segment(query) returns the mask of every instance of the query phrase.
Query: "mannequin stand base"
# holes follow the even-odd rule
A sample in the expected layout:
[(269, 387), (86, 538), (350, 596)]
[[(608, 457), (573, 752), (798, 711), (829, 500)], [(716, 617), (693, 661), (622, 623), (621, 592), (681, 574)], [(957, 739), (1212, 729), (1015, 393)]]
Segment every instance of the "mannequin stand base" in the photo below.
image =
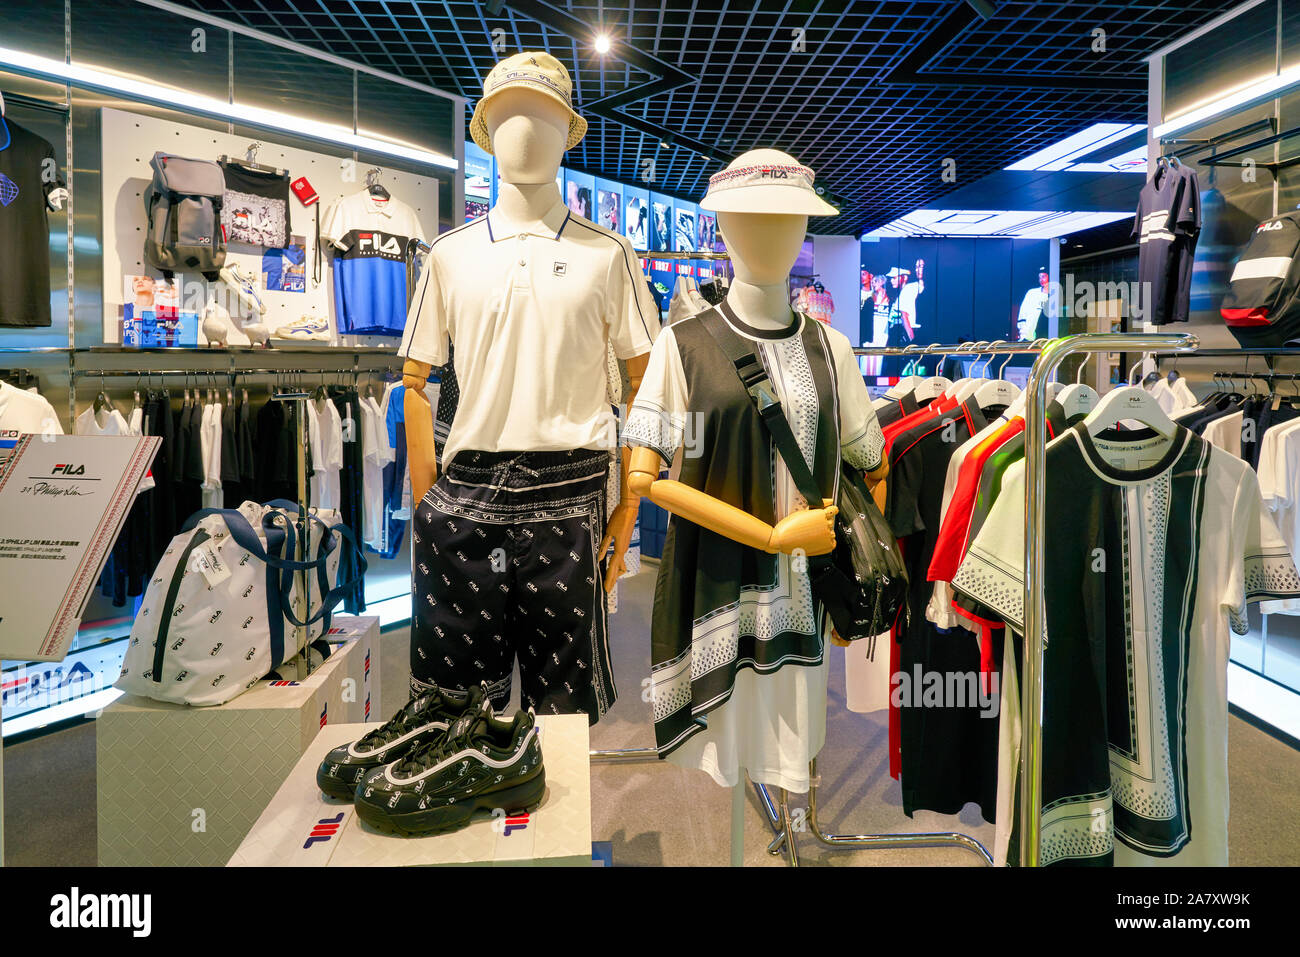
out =
[(986, 866), (993, 866), (992, 856), (981, 843), (968, 835), (958, 832), (931, 832), (888, 834), (827, 834), (822, 831), (818, 819), (816, 758), (810, 764), (809, 808), (800, 828), (792, 830), (788, 794), (784, 789), (777, 789), (778, 795), (775, 801), (769, 788), (761, 784), (754, 785), (766, 817), (774, 833), (774, 837), (767, 847), (768, 853), (775, 856), (785, 850), (787, 861), (791, 866), (799, 866), (797, 843), (789, 835), (805, 829), (820, 843), (833, 848), (849, 850), (897, 848), (954, 847), (965, 849), (977, 855)]
[[(766, 784), (753, 785), (774, 836), (766, 848), (769, 854), (777, 856), (784, 850), (788, 865), (800, 866), (797, 842), (786, 838), (791, 833), (806, 830), (820, 843), (833, 848), (848, 850), (947, 847), (961, 848), (977, 855), (986, 866), (993, 866), (992, 856), (978, 840), (959, 832), (928, 832), (885, 834), (827, 834), (822, 831), (818, 819), (818, 779), (816, 758), (810, 762), (809, 806), (806, 814), (795, 828), (789, 805), (789, 794), (783, 789), (778, 789), (776, 798)], [(733, 789), (731, 820), (731, 866), (741, 866), (743, 862), (743, 782)], [(652, 748), (590, 750), (591, 763), (632, 763), (657, 762), (657, 751)]]

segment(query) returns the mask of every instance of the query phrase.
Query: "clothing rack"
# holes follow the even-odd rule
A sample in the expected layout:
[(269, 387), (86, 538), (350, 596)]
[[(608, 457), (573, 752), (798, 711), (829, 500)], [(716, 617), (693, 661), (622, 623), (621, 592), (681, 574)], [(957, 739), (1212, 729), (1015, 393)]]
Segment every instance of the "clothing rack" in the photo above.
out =
[(1191, 354), (1245, 357), (1256, 350), (1198, 350), (1199, 340), (1195, 335), (1102, 333), (1077, 335), (1049, 341), (1032, 367), (1026, 391), (1025, 430), (1025, 508), (1024, 645), (1021, 677), (1022, 734), (1019, 788), (1020, 818), (1020, 865), (1038, 867), (1041, 861), (1043, 665), (1046, 607), (1043, 586), (1045, 575), (1045, 525), (1046, 511), (1047, 385), (1062, 361), (1070, 355), (1128, 351), (1151, 352), (1158, 350), (1171, 357)]
[(638, 257), (643, 258), (649, 258), (671, 260), (731, 260), (729, 253), (723, 252), (707, 252), (669, 251), (647, 251), (643, 253), (638, 250)]
[[(810, 764), (809, 807), (804, 823), (813, 837), (820, 843), (833, 848), (852, 850), (863, 849), (959, 847), (977, 854), (985, 865), (993, 865), (992, 855), (978, 840), (962, 832), (933, 832), (870, 834), (828, 834), (823, 831), (818, 820), (818, 783), (816, 758)], [(1054, 340), (1040, 339), (1030, 342), (1013, 342), (1001, 340), (962, 343), (957, 345), (933, 344), (898, 347), (854, 347), (854, 355), (910, 356), (968, 354), (973, 356), (990, 355), (1039, 354)], [(789, 839), (791, 833), (788, 796), (783, 789), (775, 800), (766, 785), (754, 784), (774, 836), (767, 849), (769, 854), (778, 855), (784, 847), (788, 863), (793, 867), (799, 864), (798, 852), (794, 841)]]

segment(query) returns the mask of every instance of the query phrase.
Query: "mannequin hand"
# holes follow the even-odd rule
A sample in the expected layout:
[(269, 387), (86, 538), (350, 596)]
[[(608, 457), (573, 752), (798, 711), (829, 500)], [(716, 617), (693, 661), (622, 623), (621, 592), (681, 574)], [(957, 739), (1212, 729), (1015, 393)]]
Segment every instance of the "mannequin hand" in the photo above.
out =
[(630, 542), (639, 509), (639, 498), (630, 503), (625, 502), (616, 506), (610, 518), (604, 538), (600, 545), (598, 555), (604, 557), (612, 543), (614, 553), (608, 558), (604, 584), (605, 590), (610, 593), (626, 570), (624, 560), (625, 554)]
[(834, 519), (839, 509), (829, 500), (823, 500), (823, 507), (818, 509), (805, 509), (791, 513), (776, 524), (769, 540), (769, 551), (788, 553), (800, 549), (809, 556), (827, 554), (835, 548)]

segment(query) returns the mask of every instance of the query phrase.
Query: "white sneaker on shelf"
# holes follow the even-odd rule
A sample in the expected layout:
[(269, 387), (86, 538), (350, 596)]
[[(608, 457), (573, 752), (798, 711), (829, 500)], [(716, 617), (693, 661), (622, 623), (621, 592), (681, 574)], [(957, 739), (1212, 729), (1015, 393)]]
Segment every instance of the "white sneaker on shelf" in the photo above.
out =
[(329, 341), (331, 337), (327, 318), (314, 316), (303, 316), (300, 320), (279, 326), (273, 333), (274, 338), (304, 341)]
[(266, 307), (258, 295), (252, 277), (245, 275), (237, 263), (231, 263), (220, 269), (220, 276), (235, 292), (240, 303), (254, 315), (265, 315)]

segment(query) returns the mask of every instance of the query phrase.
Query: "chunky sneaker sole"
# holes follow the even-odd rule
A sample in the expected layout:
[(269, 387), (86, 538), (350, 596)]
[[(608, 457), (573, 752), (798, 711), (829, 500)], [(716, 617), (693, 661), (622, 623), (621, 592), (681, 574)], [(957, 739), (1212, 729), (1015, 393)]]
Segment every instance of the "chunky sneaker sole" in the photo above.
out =
[(494, 718), (490, 702), (480, 691), (479, 704), (459, 716), (440, 739), (420, 746), (404, 759), (368, 772), (357, 786), (354, 801), (359, 819), (378, 831), (404, 835), (422, 835), (455, 830), (469, 824), (478, 810), (530, 811), (541, 805), (546, 787), (540, 740), (533, 712), (518, 711), (511, 721)]
[(546, 791), (545, 772), (541, 767), (534, 777), (498, 791), (485, 791), (458, 803), (401, 813), (384, 812), (383, 808), (364, 801), (355, 801), (358, 818), (378, 831), (403, 836), (419, 836), (451, 832), (468, 826), (477, 812), (503, 810), (507, 816), (533, 812), (541, 806)]
[(477, 689), (467, 694), (436, 690), (407, 702), (386, 724), (355, 741), (331, 750), (319, 766), (316, 777), (317, 785), (325, 795), (351, 802), (359, 784), (369, 772), (384, 765), (404, 758), (424, 743), (439, 739), (455, 719), (472, 707), (475, 711), (481, 707), (482, 693)]

